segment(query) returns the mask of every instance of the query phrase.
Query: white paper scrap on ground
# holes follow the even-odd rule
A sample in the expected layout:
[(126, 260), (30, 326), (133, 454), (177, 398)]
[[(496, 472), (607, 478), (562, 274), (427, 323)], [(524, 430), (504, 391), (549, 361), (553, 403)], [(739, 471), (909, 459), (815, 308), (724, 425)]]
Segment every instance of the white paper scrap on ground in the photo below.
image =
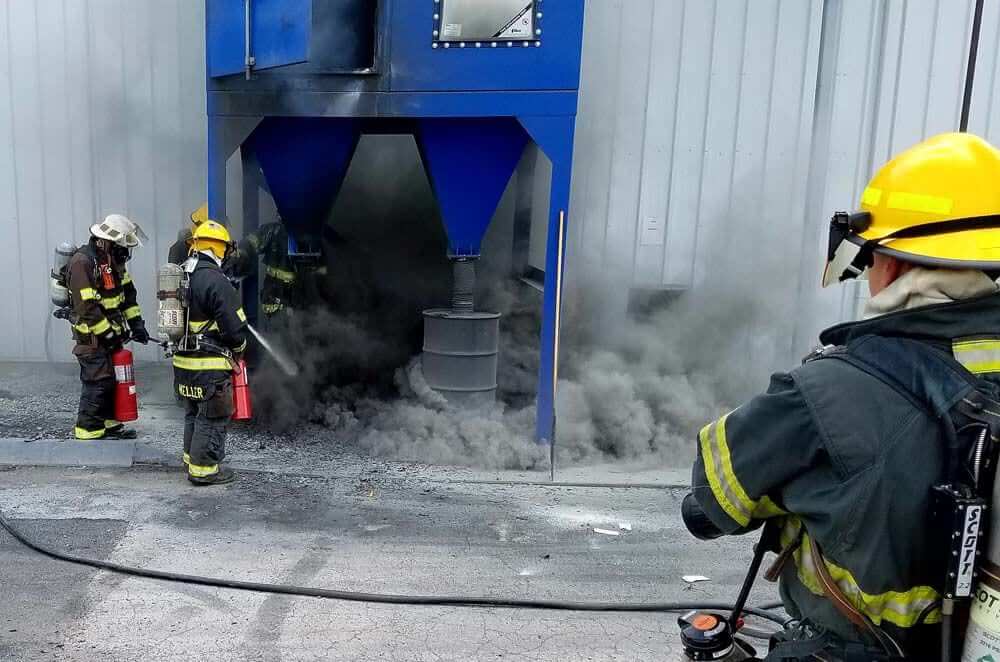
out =
[(621, 535), (619, 531), (615, 531), (606, 529), (598, 528), (594, 528), (593, 530), (595, 533), (612, 536), (619, 536)]
[(681, 577), (686, 583), (692, 584), (705, 581), (710, 581), (710, 578), (702, 575), (685, 575)]

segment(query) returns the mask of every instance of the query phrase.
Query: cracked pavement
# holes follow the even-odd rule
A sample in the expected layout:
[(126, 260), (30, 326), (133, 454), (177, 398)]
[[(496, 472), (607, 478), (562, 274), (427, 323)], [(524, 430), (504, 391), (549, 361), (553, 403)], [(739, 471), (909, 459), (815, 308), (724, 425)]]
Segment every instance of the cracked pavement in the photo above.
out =
[[(179, 469), (147, 467), (116, 469), (7, 467), (0, 471), (0, 508), (35, 539), (62, 549), (133, 565), (192, 574), (372, 592), (608, 601), (733, 600), (750, 556), (750, 539), (697, 542), (684, 531), (678, 513), (681, 489), (622, 489), (452, 483), (372, 468), (362, 476), (300, 476), (245, 472), (235, 485), (202, 490), (188, 485)], [(677, 659), (675, 614), (613, 614), (372, 604), (243, 592), (133, 578), (50, 560), (28, 550), (0, 532), (0, 660), (175, 660), (208, 659), (268, 661), (347, 660), (634, 660)], [(774, 599), (774, 586), (759, 582), (752, 602)], [(703, 573), (712, 579), (688, 588), (680, 576)], [(594, 527), (620, 530), (623, 522), (633, 527), (616, 537), (594, 533)]]

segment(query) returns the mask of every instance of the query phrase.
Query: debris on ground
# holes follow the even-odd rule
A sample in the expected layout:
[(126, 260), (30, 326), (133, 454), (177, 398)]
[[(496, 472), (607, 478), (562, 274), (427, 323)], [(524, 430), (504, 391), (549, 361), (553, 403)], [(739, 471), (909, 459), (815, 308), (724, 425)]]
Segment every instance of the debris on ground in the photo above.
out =
[(695, 583), (710, 581), (710, 578), (702, 575), (685, 575), (681, 577), (683, 581), (689, 584), (697, 584)]

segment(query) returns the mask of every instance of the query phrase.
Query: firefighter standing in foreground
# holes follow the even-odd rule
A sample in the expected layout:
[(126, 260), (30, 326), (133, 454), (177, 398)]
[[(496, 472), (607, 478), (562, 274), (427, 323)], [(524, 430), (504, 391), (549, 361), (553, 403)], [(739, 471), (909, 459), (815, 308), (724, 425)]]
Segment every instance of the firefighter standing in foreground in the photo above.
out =
[(232, 372), (237, 361), (246, 348), (246, 320), (238, 292), (223, 273), (221, 266), (233, 244), (226, 228), (217, 222), (209, 220), (198, 225), (192, 234), (190, 259), (184, 263), (184, 270), (190, 274), (189, 292), (187, 306), (188, 321), (186, 333), (173, 359), (176, 393), (185, 408), (184, 455), (189, 481), (198, 485), (224, 484), (235, 480), (235, 472), (220, 465), (225, 458), (225, 439), (228, 422), (233, 413), (233, 395)]
[[(801, 631), (823, 650), (786, 659), (842, 659), (851, 646), (864, 659), (939, 659), (945, 562), (939, 552), (952, 534), (931, 521), (932, 489), (946, 479), (949, 456), (948, 420), (935, 414), (931, 405), (957, 383), (995, 391), (1000, 381), (1000, 297), (996, 280), (1000, 267), (1000, 151), (970, 134), (943, 134), (909, 149), (885, 165), (862, 193), (861, 212), (833, 216), (825, 284), (867, 273), (871, 294), (864, 320), (833, 326), (819, 336), (825, 348), (788, 373), (775, 373), (767, 391), (700, 430), (693, 482), (693, 497), (718, 530), (705, 536), (746, 533), (768, 520), (781, 528), (781, 552), (773, 574), (780, 574), (782, 598), (792, 617), (804, 619)], [(897, 642), (906, 654), (890, 653)]]
[(80, 364), (82, 389), (74, 435), (76, 439), (89, 440), (102, 438), (133, 439), (137, 435), (114, 418), (115, 375), (110, 356), (130, 338), (145, 345), (150, 340), (137, 300), (137, 292), (126, 266), (133, 248), (141, 245), (138, 226), (122, 215), (112, 214), (90, 228), (91, 240), (76, 251), (66, 267), (73, 312), (71, 320), (75, 345), (73, 352)]

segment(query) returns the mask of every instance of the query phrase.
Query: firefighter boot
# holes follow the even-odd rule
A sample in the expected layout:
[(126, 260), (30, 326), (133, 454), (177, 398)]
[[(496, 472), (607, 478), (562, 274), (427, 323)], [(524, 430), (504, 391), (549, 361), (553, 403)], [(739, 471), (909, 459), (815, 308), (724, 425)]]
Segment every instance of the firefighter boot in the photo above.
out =
[(134, 429), (126, 428), (124, 424), (119, 423), (119, 424), (105, 429), (104, 438), (108, 439), (129, 440), (137, 439), (137, 434)]
[(217, 472), (206, 476), (195, 476), (188, 473), (188, 481), (197, 486), (201, 486), (218, 485), (230, 483), (236, 480), (236, 473), (232, 469), (226, 468), (220, 468)]

